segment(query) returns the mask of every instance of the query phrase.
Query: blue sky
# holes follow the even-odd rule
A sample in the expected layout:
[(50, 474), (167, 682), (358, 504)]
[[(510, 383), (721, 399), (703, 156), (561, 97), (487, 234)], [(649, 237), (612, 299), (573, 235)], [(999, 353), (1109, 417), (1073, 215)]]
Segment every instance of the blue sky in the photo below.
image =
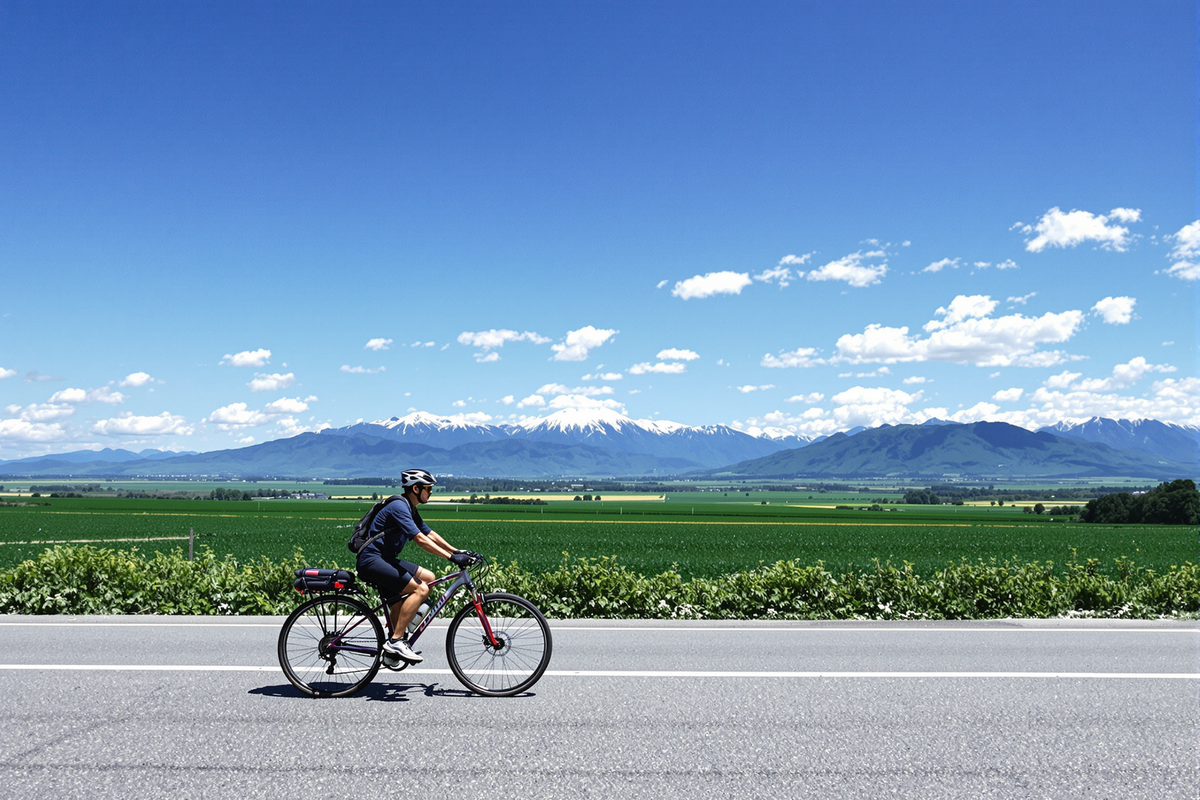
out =
[(211, 450), (416, 411), (500, 423), (574, 406), (606, 405), (632, 417), (822, 434), (861, 424), (996, 419), (1032, 427), (1097, 415), (1200, 424), (1196, 289), (1200, 274), (1200, 212), (1197, 207), (1196, 4), (1183, 2), (809, 3), (184, 3), (0, 3), (0, 458), (99, 447)]

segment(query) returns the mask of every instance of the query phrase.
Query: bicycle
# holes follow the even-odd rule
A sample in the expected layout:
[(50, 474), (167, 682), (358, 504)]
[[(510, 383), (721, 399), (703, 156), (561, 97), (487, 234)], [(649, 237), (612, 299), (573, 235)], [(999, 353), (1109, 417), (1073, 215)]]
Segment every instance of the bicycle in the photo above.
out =
[[(360, 691), (374, 679), (382, 663), (396, 672), (407, 667), (406, 661), (383, 662), (385, 634), (379, 618), (381, 611), (390, 632), (391, 620), (386, 597), (372, 609), (361, 598), (367, 593), (356, 585), (355, 575), (347, 570), (307, 568), (296, 571), (296, 590), (316, 595), (293, 611), (281, 628), (277, 647), (280, 664), (289, 682), (304, 694), (314, 697), (346, 697)], [(551, 656), (552, 638), (546, 619), (532, 602), (511, 593), (480, 593), (466, 566), (429, 583), (431, 587), (450, 584), (409, 632), (408, 641), (413, 646), (455, 594), (466, 587), (471, 597), (450, 623), (446, 640), (446, 656), (453, 674), (468, 689), (483, 696), (504, 697), (520, 694), (535, 684), (545, 672)]]

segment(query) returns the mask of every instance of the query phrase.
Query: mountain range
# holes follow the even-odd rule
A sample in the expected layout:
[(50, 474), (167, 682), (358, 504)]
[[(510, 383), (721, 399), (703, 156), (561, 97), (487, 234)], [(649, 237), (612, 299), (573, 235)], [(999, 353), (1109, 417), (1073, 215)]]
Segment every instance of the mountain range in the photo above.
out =
[(471, 423), (420, 412), (233, 449), (201, 453), (132, 452), (123, 450), (84, 451), (0, 462), (0, 476), (141, 477), (297, 477), (342, 478), (395, 475), (410, 466), (422, 466), (445, 475), (526, 478), (667, 476), (768, 478), (965, 477), (1191, 477), (1196, 475), (1200, 430), (1148, 420), (1094, 420), (1032, 431), (1003, 423), (958, 423), (932, 419), (923, 424), (859, 428), (812, 441), (778, 429), (753, 435), (722, 425), (692, 427), (666, 421), (634, 420), (606, 409), (568, 409), (508, 426)]

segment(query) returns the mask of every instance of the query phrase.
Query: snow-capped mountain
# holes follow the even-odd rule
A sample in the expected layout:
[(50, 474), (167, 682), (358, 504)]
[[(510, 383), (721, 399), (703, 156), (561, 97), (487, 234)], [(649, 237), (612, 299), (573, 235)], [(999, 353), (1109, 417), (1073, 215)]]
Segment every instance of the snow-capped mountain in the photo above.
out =
[(634, 420), (610, 409), (571, 409), (558, 410), (548, 416), (528, 419), (518, 424), (490, 425), (417, 412), (405, 416), (322, 431), (330, 435), (355, 436), (363, 435), (429, 445), (447, 449), (466, 444), (511, 439), (567, 445), (585, 445), (625, 454), (643, 454), (661, 458), (680, 459), (710, 468), (762, 456), (785, 449), (805, 446), (807, 440), (777, 429), (769, 435), (752, 435), (721, 424), (695, 427), (662, 420)]
[(1062, 422), (1038, 429), (1061, 436), (1106, 444), (1117, 449), (1145, 452), (1165, 459), (1186, 463), (1195, 463), (1200, 456), (1200, 429), (1149, 419), (1130, 420), (1093, 417), (1083, 422), (1077, 423)]

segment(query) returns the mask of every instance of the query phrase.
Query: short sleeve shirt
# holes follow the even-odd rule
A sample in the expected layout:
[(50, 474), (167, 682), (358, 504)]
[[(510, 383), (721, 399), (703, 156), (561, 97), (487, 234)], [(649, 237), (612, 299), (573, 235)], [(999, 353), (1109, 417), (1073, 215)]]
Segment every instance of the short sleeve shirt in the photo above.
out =
[(369, 530), (369, 535), (374, 536), (383, 532), (381, 537), (366, 547), (363, 551), (376, 550), (385, 560), (394, 562), (405, 545), (419, 533), (431, 533), (432, 529), (423, 521), (418, 511), (410, 505), (406, 498), (402, 497), (385, 506), (376, 516)]

